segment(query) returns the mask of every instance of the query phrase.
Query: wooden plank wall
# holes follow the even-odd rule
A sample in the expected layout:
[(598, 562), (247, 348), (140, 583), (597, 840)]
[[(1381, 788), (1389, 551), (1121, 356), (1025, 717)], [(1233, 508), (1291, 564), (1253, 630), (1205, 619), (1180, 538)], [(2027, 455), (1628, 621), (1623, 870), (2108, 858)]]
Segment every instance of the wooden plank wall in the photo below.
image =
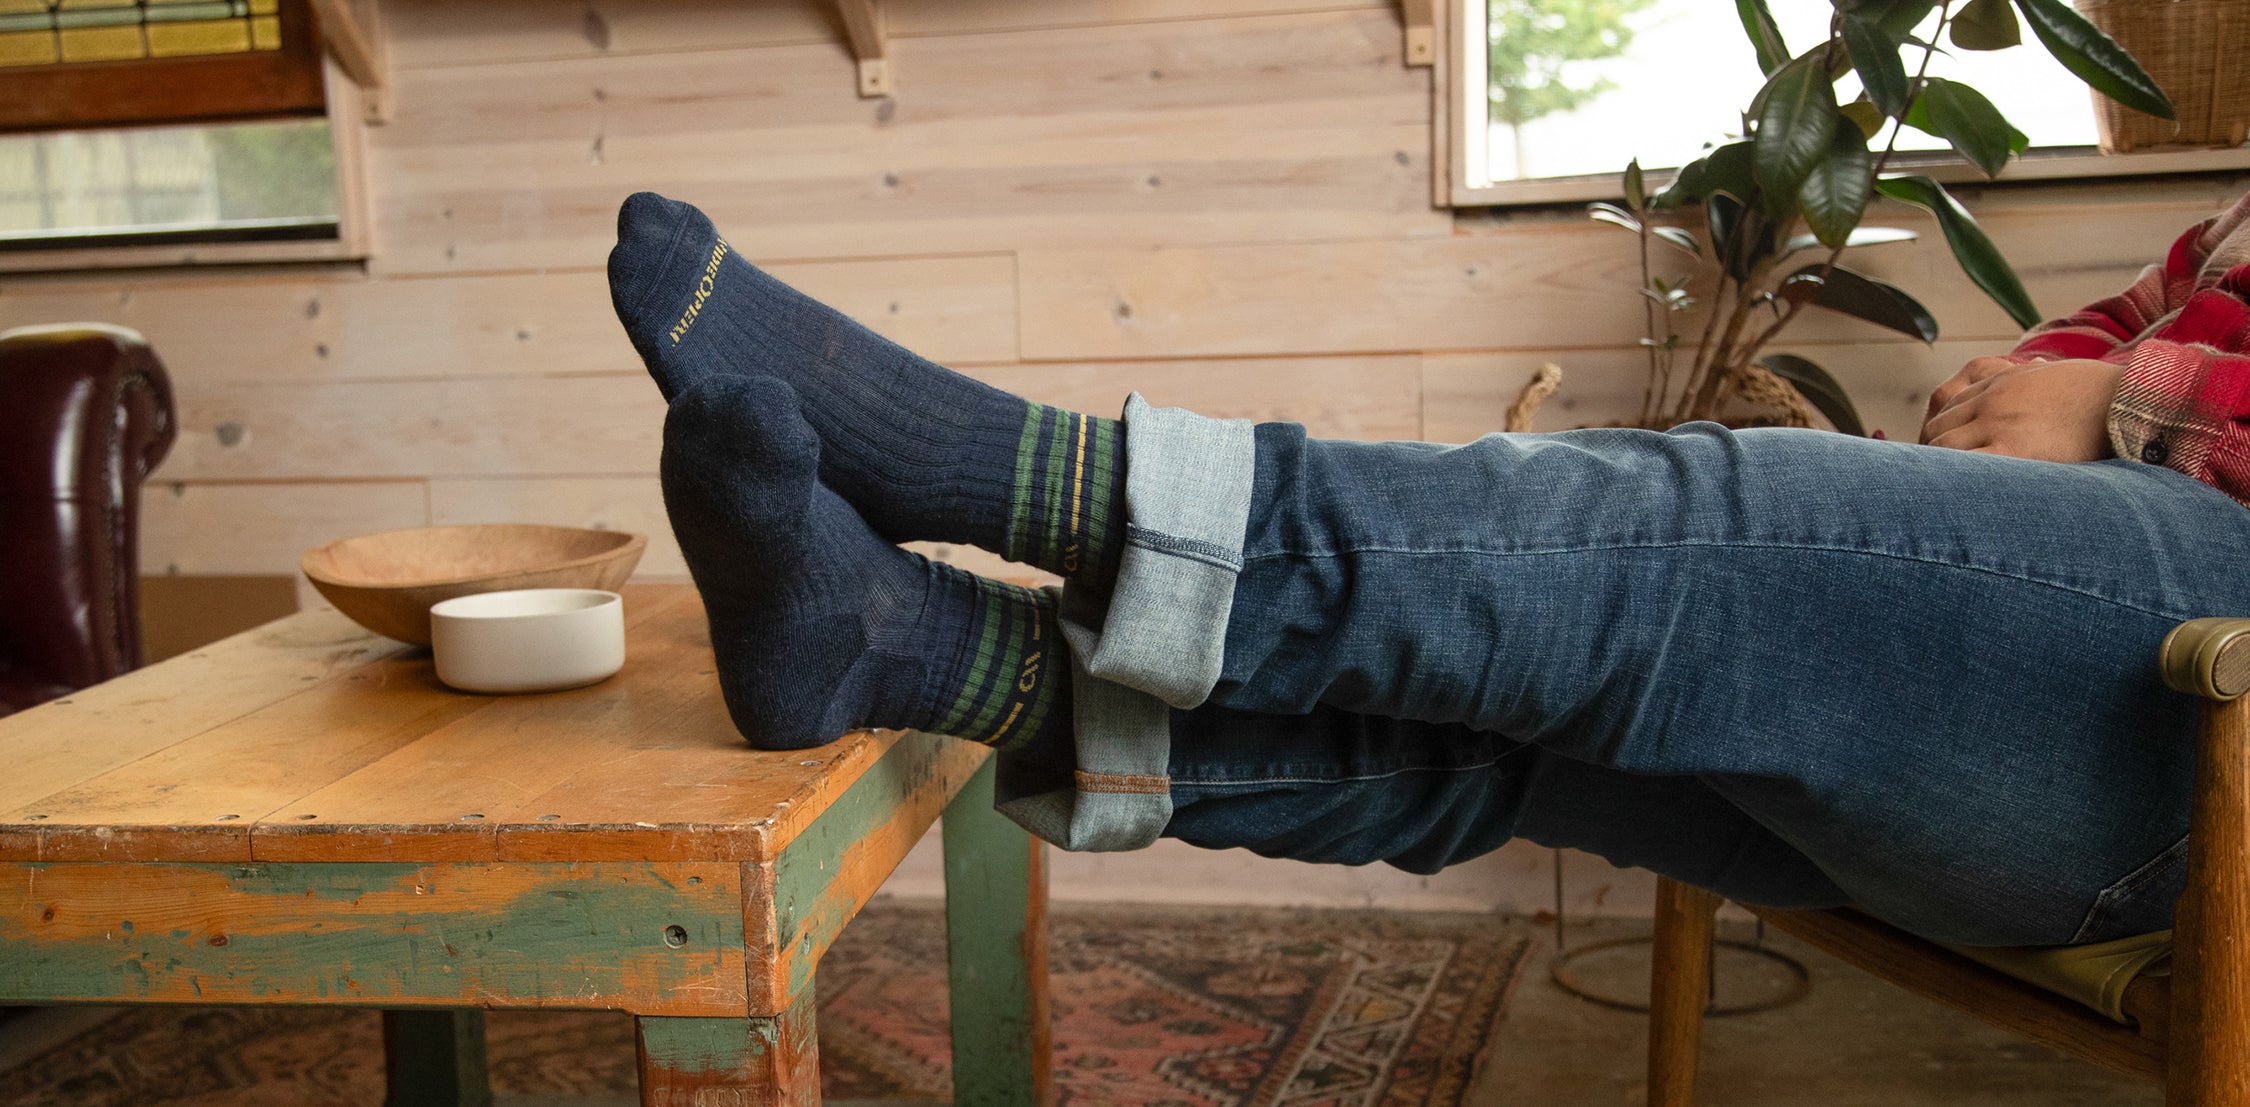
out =
[[(149, 333), (176, 378), (185, 432), (148, 500), (143, 564), (151, 574), (291, 574), (303, 548), (341, 534), (429, 523), (528, 519), (648, 531), (647, 575), (679, 576), (653, 477), (662, 409), (610, 313), (601, 271), (619, 200), (645, 187), (702, 204), (746, 255), (913, 349), (1039, 399), (1109, 413), (1126, 390), (1223, 415), (1299, 419), (1325, 435), (1458, 441), (1497, 427), (1508, 398), (1542, 360), (1562, 363), (1570, 376), (1545, 425), (1600, 421), (1638, 392), (1631, 240), (1568, 211), (1499, 217), (1432, 210), (1429, 70), (1404, 67), (1397, 14), (1380, 0), (886, 0), (898, 95), (860, 100), (834, 18), (821, 0), (385, 0), (396, 85), (390, 121), (369, 133), (376, 254), (367, 265), (0, 278), (0, 325), (72, 319), (111, 320)], [(2175, 231), (2233, 195), (2233, 181), (1995, 195), (1980, 206), (2043, 305), (2074, 304), (2118, 286)], [(1799, 338), (1858, 388), (1876, 423), (1905, 434), (1928, 384), (2011, 330), (1935, 249), (1918, 244), (1869, 258), (1937, 307), (1948, 341), (1928, 350), (1840, 320), (1804, 326)]]

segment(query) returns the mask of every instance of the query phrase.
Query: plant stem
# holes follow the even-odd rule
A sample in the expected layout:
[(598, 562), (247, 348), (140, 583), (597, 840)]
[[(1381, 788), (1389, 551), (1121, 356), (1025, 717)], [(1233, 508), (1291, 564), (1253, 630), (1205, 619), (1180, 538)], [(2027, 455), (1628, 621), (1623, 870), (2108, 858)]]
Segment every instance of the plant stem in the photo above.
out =
[[(1710, 312), (1691, 370), (1682, 385), (1679, 401), (1668, 421), (1675, 423), (1688, 421), (1692, 418), (1690, 400), (1697, 390), (1698, 384), (1711, 370), (1713, 358), (1717, 352), (1713, 344), (1727, 295), (1728, 284), (1736, 252), (1741, 247), (1743, 225), (1738, 223), (1735, 236), (1729, 243), (1725, 257), (1715, 257), (1718, 264), (1717, 280), (1710, 299)], [(1746, 209), (1744, 219), (1752, 218)], [(1708, 226), (1708, 206), (1705, 214)]]
[(1641, 412), (1641, 421), (1645, 424), (1654, 417), (1659, 389), (1658, 326), (1657, 304), (1647, 295), (1653, 291), (1650, 256), (1650, 231), (1645, 212), (1635, 211), (1639, 232), (1639, 261), (1642, 280), (1645, 332), (1647, 340), (1648, 368), (1647, 387)]

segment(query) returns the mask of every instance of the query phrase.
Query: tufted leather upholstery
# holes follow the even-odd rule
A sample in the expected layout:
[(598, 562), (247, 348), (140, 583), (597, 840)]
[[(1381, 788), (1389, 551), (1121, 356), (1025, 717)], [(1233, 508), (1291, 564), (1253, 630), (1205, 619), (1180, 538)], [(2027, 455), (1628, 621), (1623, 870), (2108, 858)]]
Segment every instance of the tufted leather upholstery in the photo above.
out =
[(115, 326), (76, 324), (0, 331), (0, 715), (115, 677), (141, 664), (137, 577), (138, 508), (140, 485), (172, 445), (176, 429), (170, 385), (162, 366), (140, 334)]

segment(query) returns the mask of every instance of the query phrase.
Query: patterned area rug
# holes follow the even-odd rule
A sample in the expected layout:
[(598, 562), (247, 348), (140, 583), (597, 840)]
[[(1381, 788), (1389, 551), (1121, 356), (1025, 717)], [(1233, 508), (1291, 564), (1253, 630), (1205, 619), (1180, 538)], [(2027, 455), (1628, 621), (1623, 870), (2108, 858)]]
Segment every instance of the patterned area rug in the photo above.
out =
[[(1051, 931), (1056, 1075), (1063, 1103), (1115, 1107), (1402, 1107), (1461, 1104), (1524, 956), (1524, 924), (1491, 917), (1221, 910), (1116, 911), (1058, 910)], [(331, 1009), (134, 1009), (0, 1076), (0, 1104), (33, 1107), (319, 1107), (379, 1102), (383, 1077), (379, 1022), (374, 1012)], [(824, 1092), (832, 1099), (949, 1099), (943, 918), (936, 907), (876, 906), (866, 911), (822, 962), (819, 1013)], [(486, 1023), (493, 1084), (502, 1093), (584, 1096), (628, 1092), (635, 1086), (631, 1019), (607, 1013), (494, 1012)]]

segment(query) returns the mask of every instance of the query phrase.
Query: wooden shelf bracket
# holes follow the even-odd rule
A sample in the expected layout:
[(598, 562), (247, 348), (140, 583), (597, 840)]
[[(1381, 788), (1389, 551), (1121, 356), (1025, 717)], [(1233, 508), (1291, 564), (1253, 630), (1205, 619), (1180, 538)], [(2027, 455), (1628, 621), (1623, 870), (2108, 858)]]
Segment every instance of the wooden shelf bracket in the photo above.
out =
[(370, 0), (310, 0), (327, 50), (361, 92), (366, 122), (382, 123), (388, 116), (386, 50), (377, 6)]
[(1434, 0), (1401, 0), (1404, 29), (1404, 63), (1412, 67), (1431, 66), (1435, 64)]
[(858, 93), (862, 98), (876, 98), (891, 95), (894, 89), (889, 69), (884, 36), (876, 0), (836, 0), (851, 51), (857, 63)]

